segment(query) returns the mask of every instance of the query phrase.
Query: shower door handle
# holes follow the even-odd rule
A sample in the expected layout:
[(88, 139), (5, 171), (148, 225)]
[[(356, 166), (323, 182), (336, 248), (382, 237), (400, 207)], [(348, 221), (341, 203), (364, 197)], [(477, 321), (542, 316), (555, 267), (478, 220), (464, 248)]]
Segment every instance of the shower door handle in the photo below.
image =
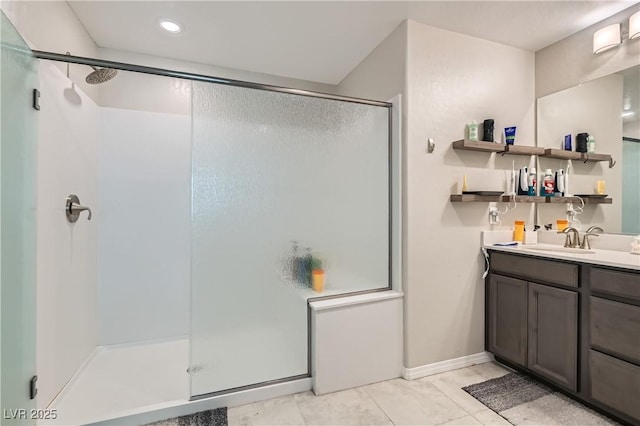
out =
[(79, 204), (79, 198), (76, 196), (78, 195), (70, 194), (66, 200), (66, 216), (69, 222), (73, 223), (77, 221), (82, 211), (88, 211), (88, 215), (87, 220), (91, 220), (92, 213), (90, 208)]

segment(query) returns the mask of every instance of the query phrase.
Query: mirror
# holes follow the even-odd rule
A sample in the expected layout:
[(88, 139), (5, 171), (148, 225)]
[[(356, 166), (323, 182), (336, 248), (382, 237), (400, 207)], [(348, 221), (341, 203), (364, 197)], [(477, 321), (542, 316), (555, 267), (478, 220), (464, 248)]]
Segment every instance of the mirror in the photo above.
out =
[[(578, 218), (583, 228), (593, 225), (600, 226), (610, 233), (640, 234), (640, 65), (539, 98), (537, 102), (537, 143), (540, 147), (561, 149), (564, 136), (571, 134), (573, 151), (575, 151), (576, 134), (584, 132), (595, 137), (595, 153), (610, 154), (617, 163), (612, 169), (607, 162), (593, 162), (585, 163), (576, 160), (570, 161), (570, 194), (595, 194), (598, 181), (605, 181), (605, 192), (612, 200), (612, 204), (586, 205)], [(538, 221), (542, 224), (555, 223), (556, 219), (566, 218), (566, 204), (537, 206)], [(549, 168), (553, 170), (566, 169), (569, 162), (564, 160), (539, 158), (539, 173)]]

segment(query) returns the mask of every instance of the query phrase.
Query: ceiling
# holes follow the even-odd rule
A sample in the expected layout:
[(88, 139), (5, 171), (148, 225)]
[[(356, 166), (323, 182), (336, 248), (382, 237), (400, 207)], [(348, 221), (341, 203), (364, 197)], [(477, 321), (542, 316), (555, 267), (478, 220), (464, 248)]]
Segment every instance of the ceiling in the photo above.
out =
[[(71, 7), (98, 46), (324, 83), (337, 84), (404, 20), (408, 19), (449, 30), (533, 51), (539, 50), (634, 4), (637, 0), (615, 1), (295, 1), (286, 2), (266, 1), (68, 1)], [(160, 19), (174, 20), (184, 27), (178, 35), (165, 32), (158, 25)]]

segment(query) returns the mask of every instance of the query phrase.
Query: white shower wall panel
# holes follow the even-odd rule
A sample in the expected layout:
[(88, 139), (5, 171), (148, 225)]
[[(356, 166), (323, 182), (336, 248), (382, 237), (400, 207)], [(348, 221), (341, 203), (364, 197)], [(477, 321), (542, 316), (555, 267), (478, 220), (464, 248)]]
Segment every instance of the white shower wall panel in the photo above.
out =
[(189, 115), (183, 115), (110, 108), (101, 108), (99, 159), (99, 187), (100, 209), (98, 257), (98, 342), (103, 345), (168, 338), (187, 335), (189, 331), (190, 253), (191, 120)]
[[(39, 71), (41, 97), (39, 117), (37, 196), (37, 339), (38, 409), (47, 406), (95, 348), (97, 337), (96, 283), (97, 279), (97, 230), (101, 217), (98, 207), (97, 162), (99, 115), (99, 107), (87, 96), (76, 88), (59, 69), (50, 63), (42, 62)], [(65, 214), (65, 199), (70, 194), (77, 194), (83, 204), (92, 208), (95, 217), (89, 222), (85, 211), (76, 223), (68, 223)]]

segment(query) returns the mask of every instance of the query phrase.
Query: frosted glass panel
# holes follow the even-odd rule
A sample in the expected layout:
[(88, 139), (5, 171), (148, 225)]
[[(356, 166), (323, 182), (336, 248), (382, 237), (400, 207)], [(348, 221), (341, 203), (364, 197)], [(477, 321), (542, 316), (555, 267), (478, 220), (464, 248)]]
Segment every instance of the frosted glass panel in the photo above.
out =
[[(199, 395), (279, 379), (308, 374), (307, 298), (311, 297), (389, 287), (389, 109), (381, 107), (228, 86), (193, 83), (192, 272), (191, 395)], [(314, 291), (310, 268), (324, 273), (316, 276), (316, 290), (324, 277), (324, 287), (321, 292)]]
[[(36, 256), (36, 217), (35, 206), (36, 190), (35, 181), (37, 116), (30, 103), (31, 95), (38, 81), (34, 60), (29, 49), (5, 16), (0, 11), (0, 90), (1, 94), (0, 121), (0, 182), (1, 208), (0, 217), (1, 293), (0, 297), (1, 327), (1, 348), (0, 363), (2, 424), (36, 424), (29, 415), (29, 410), (35, 408), (34, 401), (29, 399), (29, 381), (36, 372), (35, 354)], [(20, 409), (26, 409), (26, 416), (18, 415)]]

